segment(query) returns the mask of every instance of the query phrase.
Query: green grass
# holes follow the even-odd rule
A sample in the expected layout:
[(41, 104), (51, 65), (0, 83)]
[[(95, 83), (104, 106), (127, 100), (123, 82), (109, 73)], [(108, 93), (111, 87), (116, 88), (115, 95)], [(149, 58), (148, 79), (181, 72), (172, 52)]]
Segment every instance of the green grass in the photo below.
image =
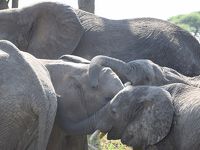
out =
[[(97, 137), (92, 141), (88, 142), (99, 150), (132, 150), (131, 148), (124, 145), (119, 141), (121, 140), (107, 140), (106, 135), (105, 137), (101, 139), (98, 137)], [(94, 150), (92, 149), (88, 148), (90, 149), (88, 150)]]

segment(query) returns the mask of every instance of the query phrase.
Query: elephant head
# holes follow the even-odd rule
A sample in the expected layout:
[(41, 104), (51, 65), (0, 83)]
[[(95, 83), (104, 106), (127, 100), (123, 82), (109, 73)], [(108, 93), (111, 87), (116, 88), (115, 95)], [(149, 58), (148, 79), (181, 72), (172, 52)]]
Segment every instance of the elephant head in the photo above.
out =
[(98, 88), (94, 88), (90, 86), (90, 79), (88, 75), (88, 70), (89, 64), (69, 62), (64, 60), (40, 60), (46, 67), (50, 73), (51, 78), (56, 92), (60, 97), (58, 101), (58, 110), (56, 118), (60, 127), (65, 129), (66, 134), (76, 134), (69, 130), (66, 126), (72, 125), (73, 126), (78, 122), (90, 116), (95, 112), (99, 110), (105, 105), (124, 87), (121, 81), (115, 73), (111, 69), (106, 67), (102, 67), (98, 75), (100, 83), (99, 82)]
[(20, 9), (16, 9), (4, 10), (0, 11), (0, 39), (5, 39), (10, 41), (14, 43), (20, 50), (27, 51), (37, 57), (42, 58), (57, 58), (66, 53), (71, 54), (77, 45), (83, 33), (83, 28), (73, 9), (70, 7), (63, 4), (57, 4), (49, 2), (43, 2), (45, 3), (40, 3), (32, 6)]
[(102, 66), (109, 67), (118, 75), (123, 82), (125, 82), (129, 81), (134, 85), (163, 85), (176, 82), (177, 83), (182, 83), (189, 84), (191, 83), (187, 82), (187, 77), (179, 73), (175, 70), (170, 68), (160, 66), (151, 61), (152, 60), (144, 59), (134, 60), (127, 63), (122, 61), (121, 60), (106, 56), (102, 56), (101, 55), (94, 57), (91, 61), (89, 71), (89, 75), (92, 80), (91, 81), (91, 85), (95, 87), (99, 84), (97, 75), (99, 71)]
[[(134, 87), (130, 86), (127, 86), (118, 93), (107, 105), (90, 117), (78, 123), (73, 126), (67, 125), (65, 129), (70, 130), (75, 133), (74, 131), (79, 131), (76, 133), (91, 133), (98, 129), (104, 132), (108, 132), (107, 139), (120, 139), (127, 125), (131, 122), (131, 126), (125, 135), (130, 135), (132, 140), (128, 144), (134, 147), (144, 147), (155, 144), (162, 140), (163, 138), (167, 136), (170, 131), (171, 126), (173, 121), (174, 109), (172, 103), (172, 98), (168, 91), (158, 87), (148, 86), (138, 86)], [(122, 137), (122, 142), (127, 141), (127, 137)]]
[[(127, 113), (128, 120), (130, 121), (128, 126), (126, 130), (123, 130), (125, 136), (122, 136), (121, 141), (134, 148), (139, 148), (137, 147), (145, 148), (149, 146), (153, 145), (159, 142), (169, 134), (172, 124), (174, 113), (174, 108), (172, 102), (172, 98), (169, 92), (159, 87), (147, 86), (139, 86), (137, 87), (129, 87), (122, 92), (117, 95), (112, 104), (113, 108), (116, 112), (123, 112)], [(110, 134), (110, 139), (113, 136)], [(120, 116), (122, 114), (116, 113)]]

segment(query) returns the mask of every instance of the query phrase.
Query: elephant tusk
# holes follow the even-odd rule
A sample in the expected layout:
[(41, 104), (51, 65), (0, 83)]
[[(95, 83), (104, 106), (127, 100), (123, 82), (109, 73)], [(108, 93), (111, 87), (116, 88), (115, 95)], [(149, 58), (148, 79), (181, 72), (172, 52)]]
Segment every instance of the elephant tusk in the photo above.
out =
[(107, 134), (100, 131), (101, 130), (97, 130), (90, 136), (89, 140), (90, 142), (92, 141), (99, 135), (100, 140), (101, 139)]
[(89, 141), (93, 141), (101, 132), (100, 130), (97, 130), (90, 136)]
[(99, 136), (101, 140), (106, 134), (107, 133), (100, 132), (100, 135)]

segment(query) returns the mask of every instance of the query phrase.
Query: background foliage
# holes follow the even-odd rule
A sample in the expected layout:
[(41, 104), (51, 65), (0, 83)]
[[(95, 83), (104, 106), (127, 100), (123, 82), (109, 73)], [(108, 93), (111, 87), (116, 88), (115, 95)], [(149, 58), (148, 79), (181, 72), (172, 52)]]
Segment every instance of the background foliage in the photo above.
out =
[(194, 12), (187, 14), (185, 14), (174, 16), (168, 19), (168, 21), (172, 22), (186, 30), (188, 30), (190, 32), (200, 41), (200, 11), (196, 12)]

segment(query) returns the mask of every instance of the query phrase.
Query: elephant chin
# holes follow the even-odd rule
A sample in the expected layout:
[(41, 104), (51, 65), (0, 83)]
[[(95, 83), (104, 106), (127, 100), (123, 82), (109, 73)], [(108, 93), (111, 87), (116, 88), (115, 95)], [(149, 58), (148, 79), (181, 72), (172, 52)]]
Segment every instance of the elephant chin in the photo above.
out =
[(107, 137), (107, 139), (110, 140), (117, 140), (121, 138), (123, 133), (121, 130), (114, 128), (113, 128), (108, 132)]

